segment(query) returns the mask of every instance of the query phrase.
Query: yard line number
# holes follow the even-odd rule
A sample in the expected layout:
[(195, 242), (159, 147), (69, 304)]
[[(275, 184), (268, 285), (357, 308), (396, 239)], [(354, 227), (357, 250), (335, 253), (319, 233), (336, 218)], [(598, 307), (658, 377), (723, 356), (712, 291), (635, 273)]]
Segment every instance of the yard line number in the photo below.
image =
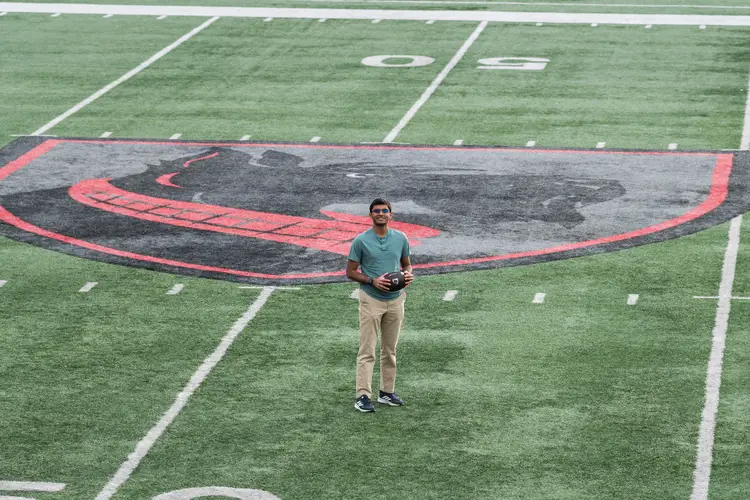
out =
[[(495, 57), (479, 59), (477, 69), (486, 70), (507, 70), (540, 71), (545, 69), (549, 59), (536, 57)], [(433, 63), (435, 59), (429, 56), (417, 55), (376, 55), (365, 57), (361, 62), (362, 64), (373, 67), (387, 67), (398, 68), (426, 66)]]

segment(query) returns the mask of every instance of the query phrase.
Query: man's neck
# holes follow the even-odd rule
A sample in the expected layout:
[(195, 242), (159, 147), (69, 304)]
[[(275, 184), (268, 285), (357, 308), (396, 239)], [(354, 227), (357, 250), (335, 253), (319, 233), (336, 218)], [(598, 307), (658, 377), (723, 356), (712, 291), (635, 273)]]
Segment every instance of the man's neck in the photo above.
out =
[(389, 229), (387, 224), (381, 226), (377, 225), (373, 225), (373, 229), (376, 234), (381, 237), (384, 237), (387, 233)]

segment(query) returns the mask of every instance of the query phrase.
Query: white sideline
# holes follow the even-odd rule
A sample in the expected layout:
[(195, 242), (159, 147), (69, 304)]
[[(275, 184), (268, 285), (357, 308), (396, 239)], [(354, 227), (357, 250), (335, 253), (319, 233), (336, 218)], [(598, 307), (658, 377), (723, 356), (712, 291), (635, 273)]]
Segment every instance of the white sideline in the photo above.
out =
[(731, 220), (728, 244), (724, 256), (715, 323), (712, 333), (712, 346), (708, 363), (704, 407), (702, 413), (697, 451), (696, 463), (693, 475), (693, 487), (690, 500), (707, 500), (709, 487), (717, 412), (718, 410), (724, 351), (732, 296), (732, 288), (735, 274), (736, 262), (739, 246), (742, 215)]
[(277, 18), (294, 19), (338, 19), (444, 21), (528, 23), (597, 24), (644, 25), (667, 25), (750, 26), (750, 16), (728, 15), (708, 15), (690, 14), (686, 15), (578, 13), (537, 12), (459, 11), (455, 10), (439, 11), (358, 9), (261, 8), (242, 7), (145, 5), (28, 3), (18, 2), (0, 2), (0, 11), (36, 13), (91, 14), (101, 15), (110, 14), (120, 15), (222, 17), (265, 18), (269, 20)]
[[(719, 290), (715, 325), (712, 332), (712, 346), (707, 369), (705, 397), (700, 426), (696, 461), (693, 477), (693, 486), (690, 500), (707, 500), (709, 488), (717, 414), (718, 410), (725, 343), (732, 297), (732, 289), (740, 240), (740, 231), (742, 220), (742, 214), (731, 220), (728, 243), (725, 253)], [(746, 87), (747, 95), (740, 150), (750, 150), (750, 87)]]
[(750, 6), (732, 6), (696, 5), (674, 4), (669, 5), (663, 4), (636, 4), (621, 3), (617, 4), (601, 3), (564, 3), (542, 2), (501, 1), (487, 0), (308, 0), (312, 2), (352, 4), (362, 3), (371, 4), (393, 4), (448, 5), (490, 5), (495, 6), (502, 5), (525, 6), (582, 7), (617, 7), (640, 8), (681, 8), (686, 9), (690, 8), (703, 9), (750, 9)]
[(35, 136), (41, 135), (64, 120), (116, 87), (139, 73), (168, 53), (216, 21), (219, 17), (213, 17), (181, 37), (176, 41), (155, 54), (135, 68), (91, 95), (31, 134)]
[(258, 297), (249, 308), (234, 324), (225, 335), (216, 349), (203, 362), (177, 397), (172, 405), (151, 430), (137, 444), (133, 452), (129, 454), (127, 459), (97, 496), (95, 500), (109, 500), (128, 479), (151, 448), (186, 405), (190, 397), (199, 387), (222, 358), (235, 340), (264, 305), (275, 289), (274, 287), (263, 287)]
[(421, 107), (431, 96), (453, 68), (461, 59), (481, 33), (487, 25), (487, 21), (483, 21), (479, 25), (464, 43), (442, 71), (438, 75), (418, 100), (394, 128), (388, 134), (383, 140), (383, 143), (391, 143), (401, 131), (409, 122)]

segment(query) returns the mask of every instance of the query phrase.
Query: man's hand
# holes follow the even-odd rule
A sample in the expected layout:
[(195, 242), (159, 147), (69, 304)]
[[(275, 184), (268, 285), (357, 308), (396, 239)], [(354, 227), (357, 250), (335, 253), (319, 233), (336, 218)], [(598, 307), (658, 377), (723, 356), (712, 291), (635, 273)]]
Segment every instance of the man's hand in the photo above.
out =
[(376, 288), (384, 292), (390, 292), (390, 281), (385, 278), (386, 273), (378, 277), (373, 279), (372, 285)]
[(409, 286), (414, 279), (414, 275), (409, 271), (404, 270), (403, 273), (404, 273), (406, 286)]

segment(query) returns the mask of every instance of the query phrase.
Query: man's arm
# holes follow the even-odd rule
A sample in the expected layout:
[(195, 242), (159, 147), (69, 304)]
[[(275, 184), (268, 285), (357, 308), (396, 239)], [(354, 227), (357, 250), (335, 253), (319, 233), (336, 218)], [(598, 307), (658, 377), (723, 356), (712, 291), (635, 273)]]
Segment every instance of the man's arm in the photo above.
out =
[(347, 263), (346, 276), (351, 280), (366, 284), (373, 284), (373, 279), (365, 274), (358, 271), (359, 262), (348, 259)]

